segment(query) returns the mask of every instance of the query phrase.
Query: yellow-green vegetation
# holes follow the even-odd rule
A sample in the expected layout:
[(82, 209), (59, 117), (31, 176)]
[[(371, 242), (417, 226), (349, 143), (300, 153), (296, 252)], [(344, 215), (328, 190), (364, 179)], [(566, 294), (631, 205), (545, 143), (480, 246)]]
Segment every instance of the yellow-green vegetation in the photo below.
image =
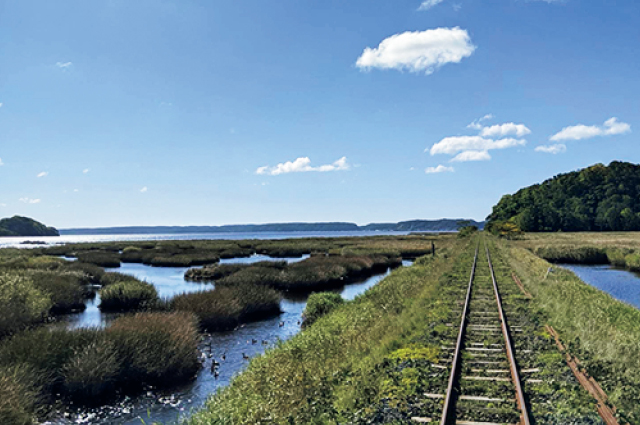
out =
[(328, 313), (344, 303), (344, 300), (340, 294), (331, 292), (321, 292), (319, 293), (314, 293), (309, 296), (303, 315), (303, 326), (308, 326), (310, 325), (324, 315)]
[(547, 233), (529, 234), (515, 245), (529, 249), (541, 258), (553, 263), (594, 264), (608, 264), (633, 271), (640, 271), (640, 233), (636, 232), (616, 233)]
[(4, 424), (31, 424), (35, 415), (47, 413), (56, 398), (84, 404), (96, 404), (112, 398), (117, 393), (136, 393), (146, 384), (158, 386), (173, 385), (193, 378), (200, 366), (197, 351), (198, 336), (195, 318), (191, 315), (182, 313), (141, 313), (116, 319), (109, 328), (103, 329), (56, 330), (40, 329), (22, 332), (0, 343), (0, 421)]
[(0, 310), (0, 337), (9, 335), (15, 332), (31, 325), (42, 321), (47, 315), (52, 305), (51, 299), (36, 287), (31, 279), (19, 275), (14, 273), (4, 272), (0, 272), (0, 304), (2, 307)]
[(101, 302), (99, 308), (103, 311), (124, 311), (141, 310), (147, 308), (152, 308), (158, 301), (158, 295), (155, 287), (151, 284), (139, 280), (132, 277), (129, 277), (116, 283), (103, 287), (100, 291)]
[(588, 371), (604, 388), (614, 405), (618, 407), (620, 415), (631, 423), (640, 423), (640, 361), (640, 310), (619, 301), (580, 280), (572, 273), (561, 268), (547, 274), (550, 264), (522, 247), (533, 244), (552, 245), (554, 240), (568, 241), (574, 246), (591, 246), (595, 241), (606, 242), (606, 246), (615, 246), (616, 240), (621, 241), (622, 248), (638, 235), (588, 234), (566, 235), (528, 235), (528, 241), (514, 242), (498, 245), (510, 266), (517, 272), (528, 290), (533, 294), (535, 306), (545, 314), (549, 323), (560, 333), (570, 352), (580, 359)]

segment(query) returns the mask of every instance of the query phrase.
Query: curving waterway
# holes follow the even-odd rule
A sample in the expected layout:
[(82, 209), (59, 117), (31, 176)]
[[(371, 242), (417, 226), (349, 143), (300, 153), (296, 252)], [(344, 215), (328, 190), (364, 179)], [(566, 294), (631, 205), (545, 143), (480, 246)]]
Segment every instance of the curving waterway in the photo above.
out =
[(561, 266), (571, 271), (583, 281), (609, 294), (613, 297), (640, 309), (640, 275), (626, 270), (618, 269), (608, 265), (596, 265), (598, 266), (586, 265), (562, 264)]
[[(78, 424), (135, 424), (159, 422), (165, 424), (172, 424), (196, 409), (201, 408), (208, 397), (218, 389), (228, 385), (233, 376), (242, 371), (248, 363), (244, 356), (253, 357), (259, 355), (279, 341), (289, 339), (300, 331), (301, 318), (308, 296), (284, 294), (281, 304), (282, 314), (274, 318), (243, 325), (233, 331), (209, 334), (204, 334), (200, 348), (205, 363), (194, 381), (170, 391), (157, 391), (151, 388), (139, 397), (122, 399), (118, 403), (97, 408), (62, 412), (47, 424), (63, 425)], [(129, 274), (153, 284), (161, 297), (169, 298), (181, 293), (212, 289), (214, 284), (185, 281), (184, 272), (189, 268), (179, 267), (153, 267), (140, 264), (123, 263), (116, 271)], [(56, 325), (72, 329), (81, 327), (106, 326), (116, 315), (102, 314), (98, 308), (99, 298), (87, 301), (87, 308), (84, 312), (65, 316)], [(345, 300), (352, 300), (376, 284), (389, 274), (390, 270), (384, 273), (335, 289)], [(299, 261), (305, 258), (275, 258), (259, 255), (250, 257), (221, 260), (221, 263), (249, 263), (259, 261)], [(217, 376), (211, 373), (211, 363), (215, 360), (221, 363)], [(403, 261), (403, 266), (410, 266), (412, 261)]]

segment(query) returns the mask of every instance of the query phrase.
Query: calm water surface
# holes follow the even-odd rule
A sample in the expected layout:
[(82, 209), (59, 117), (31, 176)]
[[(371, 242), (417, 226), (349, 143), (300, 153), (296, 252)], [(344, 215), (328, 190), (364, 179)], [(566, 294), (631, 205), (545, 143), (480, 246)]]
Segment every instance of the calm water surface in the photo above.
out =
[[(141, 396), (96, 409), (79, 411), (53, 420), (49, 424), (141, 424), (140, 417), (148, 424), (156, 421), (166, 424), (175, 423), (178, 419), (201, 407), (210, 395), (218, 389), (227, 385), (233, 376), (243, 370), (248, 363), (244, 355), (251, 357), (261, 354), (280, 340), (288, 339), (300, 331), (301, 316), (306, 304), (307, 296), (289, 296), (285, 295), (281, 303), (282, 315), (271, 319), (247, 324), (233, 331), (204, 335), (200, 348), (204, 363), (195, 381), (168, 392), (150, 390)], [(187, 268), (169, 267), (153, 267), (140, 264), (124, 264), (115, 271), (130, 274), (154, 284), (162, 297), (171, 297), (181, 293), (213, 288), (212, 284), (185, 281), (183, 277)], [(98, 308), (99, 298), (89, 302), (85, 312), (69, 316), (59, 325), (71, 328), (94, 326), (104, 326), (116, 316), (101, 314)], [(334, 290), (350, 301), (376, 284), (391, 272), (390, 271)], [(281, 259), (257, 255), (251, 257), (222, 260), (222, 263), (237, 262), (244, 263), (269, 260), (273, 261), (286, 260), (290, 262), (301, 260), (306, 257)], [(221, 363), (217, 377), (211, 373), (211, 364), (214, 359)], [(403, 261), (403, 266), (410, 266), (412, 261)], [(227, 360), (221, 361), (223, 353)]]
[(583, 281), (609, 294), (619, 300), (640, 308), (640, 275), (634, 273), (629, 271), (617, 269), (607, 265), (603, 266), (568, 265), (561, 265), (561, 266), (572, 271)]

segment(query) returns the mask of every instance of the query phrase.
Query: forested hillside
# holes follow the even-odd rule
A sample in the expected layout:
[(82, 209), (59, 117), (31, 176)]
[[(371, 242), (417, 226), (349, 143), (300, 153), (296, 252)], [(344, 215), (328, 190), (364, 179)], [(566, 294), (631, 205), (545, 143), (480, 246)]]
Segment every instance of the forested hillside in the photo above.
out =
[(599, 164), (577, 171), (559, 175), (542, 183), (521, 189), (516, 194), (503, 196), (488, 218), (490, 225), (506, 221), (514, 222), (521, 230), (530, 232), (543, 231), (625, 231), (640, 230), (640, 165), (616, 161), (607, 166)]
[(59, 232), (53, 227), (48, 227), (45, 225), (28, 217), (14, 216), (15, 217), (0, 219), (0, 236), (59, 236)]

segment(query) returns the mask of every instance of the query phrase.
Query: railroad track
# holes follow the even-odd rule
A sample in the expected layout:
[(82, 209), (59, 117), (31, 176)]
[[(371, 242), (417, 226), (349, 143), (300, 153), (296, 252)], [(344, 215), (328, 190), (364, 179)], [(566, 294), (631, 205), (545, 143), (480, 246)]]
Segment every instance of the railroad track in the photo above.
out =
[(530, 424), (529, 415), (515, 354), (512, 333), (523, 332), (520, 326), (510, 326), (506, 316), (488, 248), (485, 243), (483, 251), (478, 243), (475, 253), (464, 305), (462, 312), (459, 332), (453, 354), (451, 369), (442, 412), (440, 425), (467, 425)]

